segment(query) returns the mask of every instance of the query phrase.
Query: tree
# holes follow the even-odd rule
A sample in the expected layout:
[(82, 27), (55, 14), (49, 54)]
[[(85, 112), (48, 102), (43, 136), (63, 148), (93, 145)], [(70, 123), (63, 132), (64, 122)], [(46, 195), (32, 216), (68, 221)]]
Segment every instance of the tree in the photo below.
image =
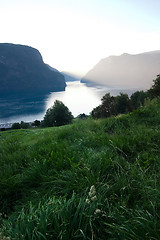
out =
[(13, 129), (20, 129), (21, 128), (21, 124), (17, 122), (18, 123), (13, 123), (12, 127), (10, 128)]
[(101, 105), (98, 106), (92, 110), (91, 115), (92, 117), (96, 119), (97, 118), (102, 118), (102, 116), (101, 111), (102, 113)]
[(110, 93), (107, 93), (102, 97), (101, 102), (102, 100), (102, 104), (92, 110), (91, 114), (93, 118), (104, 118), (109, 117), (114, 114), (114, 107), (115, 97), (111, 96), (110, 97)]
[(130, 100), (127, 94), (121, 93), (120, 94), (120, 95), (115, 98), (114, 110), (115, 114), (115, 115), (120, 114), (122, 114), (127, 113), (131, 111), (131, 107)]
[(138, 109), (137, 108), (144, 105), (144, 102), (147, 97), (147, 93), (143, 91), (136, 91), (136, 92), (132, 94), (130, 99), (131, 99), (132, 108), (134, 109)]
[(160, 97), (160, 75), (157, 75), (157, 77), (154, 81), (153, 79), (153, 84), (152, 87), (147, 91), (149, 92), (147, 92), (150, 98), (159, 97)]
[(42, 124), (41, 123), (39, 120), (35, 120), (33, 124), (33, 126), (38, 127)]
[(83, 119), (83, 120), (88, 118), (88, 116), (84, 113), (80, 114), (77, 116), (77, 118), (82, 119)]
[(71, 113), (67, 107), (61, 101), (57, 100), (56, 100), (53, 106), (47, 110), (47, 111), (44, 117), (43, 124), (46, 127), (59, 126), (68, 124), (72, 122), (73, 118), (72, 114)]
[(20, 123), (21, 129), (26, 129), (30, 127), (29, 123), (28, 123), (21, 121), (21, 125)]

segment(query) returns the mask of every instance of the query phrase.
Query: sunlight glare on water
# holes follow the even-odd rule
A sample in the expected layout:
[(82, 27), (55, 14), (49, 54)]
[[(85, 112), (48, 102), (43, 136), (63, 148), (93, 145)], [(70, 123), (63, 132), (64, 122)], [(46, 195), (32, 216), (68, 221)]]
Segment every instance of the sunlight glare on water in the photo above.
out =
[[(9, 117), (0, 117), (0, 123), (14, 122), (18, 122), (22, 121), (29, 122), (36, 120), (43, 120), (45, 113), (48, 109), (54, 105), (55, 100), (59, 100), (63, 102), (68, 108), (70, 110), (74, 117), (76, 117), (80, 114), (84, 113), (88, 115), (96, 107), (101, 104), (101, 99), (106, 93), (110, 93), (111, 95), (116, 96), (121, 92), (125, 92), (130, 95), (135, 91), (132, 89), (128, 89), (110, 88), (102, 86), (96, 87), (87, 87), (85, 83), (80, 83), (80, 81), (75, 81), (71, 82), (67, 82), (67, 86), (65, 91), (59, 92), (52, 92), (40, 100), (39, 98), (35, 100), (29, 99), (23, 102), (23, 99), (19, 99), (13, 100), (13, 102), (1, 99), (0, 106), (4, 108)], [(2, 112), (1, 110), (1, 115), (3, 116)], [(34, 96), (37, 97), (39, 96)]]
[(99, 105), (101, 101), (100, 102), (101, 97), (97, 94), (96, 93), (95, 89), (91, 87), (91, 88), (86, 87), (86, 85), (78, 81), (74, 82), (67, 82), (66, 92), (60, 92), (54, 93), (56, 92), (51, 93), (46, 101), (46, 109), (51, 108), (49, 107), (53, 106), (55, 100), (59, 100), (61, 101), (67, 106), (74, 116), (75, 117), (82, 113), (89, 114), (93, 109), (95, 107)]

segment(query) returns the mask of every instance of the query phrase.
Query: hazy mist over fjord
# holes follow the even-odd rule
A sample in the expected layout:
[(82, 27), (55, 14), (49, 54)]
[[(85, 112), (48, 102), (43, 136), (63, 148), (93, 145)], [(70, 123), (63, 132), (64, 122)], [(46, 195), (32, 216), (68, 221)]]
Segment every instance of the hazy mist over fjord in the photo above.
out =
[(82, 78), (81, 82), (86, 83), (89, 85), (94, 85), (98, 84), (110, 87), (135, 88), (145, 90), (149, 89), (153, 83), (153, 79), (155, 79), (156, 75), (160, 74), (160, 50), (154, 51), (138, 54), (133, 55), (125, 53), (119, 56), (112, 56), (105, 58), (100, 61)]
[(160, 5), (160, 0), (137, 0), (133, 1), (129, 0), (111, 0), (38, 0), (6, 0), (1, 3), (0, 15), (1, 27), (1, 42), (17, 43), (31, 46), (39, 50), (43, 56), (43, 60), (51, 66), (61, 71), (71, 72), (82, 76), (86, 74), (100, 59), (105, 58), (111, 55), (119, 55), (125, 53), (135, 54), (160, 49), (160, 17), (159, 13)]

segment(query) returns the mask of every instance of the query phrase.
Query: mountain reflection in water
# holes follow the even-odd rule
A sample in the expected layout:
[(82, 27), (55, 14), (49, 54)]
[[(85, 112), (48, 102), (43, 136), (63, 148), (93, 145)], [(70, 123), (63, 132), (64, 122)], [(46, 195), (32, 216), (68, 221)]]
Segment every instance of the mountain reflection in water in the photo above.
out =
[(12, 96), (14, 95), (10, 96), (0, 98), (0, 122), (3, 123), (7, 122), (32, 121), (36, 119), (42, 119), (45, 112), (45, 103), (46, 95), (33, 96), (29, 96), (25, 95), (25, 96), (20, 95)]

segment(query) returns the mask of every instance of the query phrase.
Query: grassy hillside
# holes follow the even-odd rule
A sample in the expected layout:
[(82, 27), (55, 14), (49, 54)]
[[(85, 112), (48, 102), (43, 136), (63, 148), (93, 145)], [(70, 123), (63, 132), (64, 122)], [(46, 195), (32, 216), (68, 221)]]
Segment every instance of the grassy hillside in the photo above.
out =
[(130, 114), (101, 120), (77, 120), (71, 125), (56, 128), (21, 130), (4, 132), (0, 132), (0, 233), (0, 239), (12, 239), (19, 240), (60, 239), (64, 240), (79, 239), (90, 240), (123, 239), (134, 239), (138, 240), (151, 239), (160, 239), (160, 143), (160, 100), (155, 100), (147, 103), (145, 107), (141, 108)]

